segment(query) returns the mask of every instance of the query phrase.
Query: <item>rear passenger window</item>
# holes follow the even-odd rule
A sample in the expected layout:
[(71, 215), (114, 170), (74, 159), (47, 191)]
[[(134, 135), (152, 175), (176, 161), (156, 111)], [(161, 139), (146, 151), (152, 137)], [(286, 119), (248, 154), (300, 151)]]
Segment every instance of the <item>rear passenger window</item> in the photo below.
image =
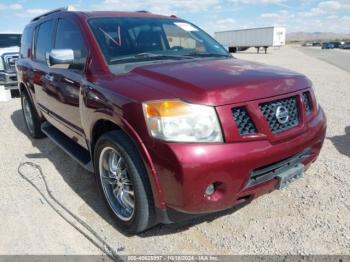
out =
[(52, 43), (53, 32), (54, 22), (55, 21), (51, 20), (40, 25), (37, 38), (36, 45), (35, 57), (37, 61), (45, 62), (46, 52), (47, 52), (51, 51)]
[(81, 32), (77, 24), (70, 20), (64, 19), (60, 19), (58, 23), (55, 42), (54, 47), (56, 49), (72, 49), (74, 53), (74, 57), (76, 61), (80, 64), (84, 64), (86, 59), (86, 50), (84, 40), (82, 36)]

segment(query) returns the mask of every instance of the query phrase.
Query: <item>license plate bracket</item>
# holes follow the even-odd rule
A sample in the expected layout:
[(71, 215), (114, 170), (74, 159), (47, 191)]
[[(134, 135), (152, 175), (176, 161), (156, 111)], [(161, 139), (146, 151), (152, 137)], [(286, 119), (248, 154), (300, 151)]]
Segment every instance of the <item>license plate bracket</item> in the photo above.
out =
[(304, 171), (304, 166), (303, 164), (299, 164), (297, 165), (292, 167), (278, 175), (275, 177), (277, 178), (279, 182), (277, 188), (278, 189), (280, 190), (285, 188), (291, 183), (298, 179), (303, 175)]

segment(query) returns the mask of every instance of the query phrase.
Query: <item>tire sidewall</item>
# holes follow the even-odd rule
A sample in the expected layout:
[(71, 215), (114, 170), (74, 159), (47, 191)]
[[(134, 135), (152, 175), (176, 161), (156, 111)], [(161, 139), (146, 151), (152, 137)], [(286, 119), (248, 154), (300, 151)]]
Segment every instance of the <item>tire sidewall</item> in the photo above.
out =
[[(116, 226), (122, 231), (127, 234), (133, 234), (138, 233), (146, 229), (149, 223), (150, 217), (150, 199), (147, 199), (146, 189), (141, 177), (145, 172), (139, 165), (134, 162), (139, 160), (137, 159), (132, 159), (132, 157), (128, 151), (130, 151), (130, 142), (118, 136), (117, 132), (112, 132), (104, 135), (97, 141), (94, 154), (94, 166), (96, 178), (100, 191), (107, 206), (114, 219)], [(129, 173), (129, 177), (133, 184), (135, 199), (135, 207), (133, 217), (128, 221), (121, 220), (113, 211), (105, 195), (102, 185), (99, 167), (100, 155), (102, 150), (107, 147), (114, 148), (125, 160)]]
[[(21, 100), (22, 112), (25, 123), (26, 128), (31, 137), (35, 137), (35, 125), (36, 123), (34, 117), (35, 119), (35, 115), (33, 113), (33, 109), (32, 104), (27, 93), (25, 92), (21, 92)], [(26, 99), (28, 104), (29, 104), (30, 112), (32, 116), (33, 124), (33, 128), (31, 129), (28, 125), (26, 117), (24, 111), (24, 99)]]

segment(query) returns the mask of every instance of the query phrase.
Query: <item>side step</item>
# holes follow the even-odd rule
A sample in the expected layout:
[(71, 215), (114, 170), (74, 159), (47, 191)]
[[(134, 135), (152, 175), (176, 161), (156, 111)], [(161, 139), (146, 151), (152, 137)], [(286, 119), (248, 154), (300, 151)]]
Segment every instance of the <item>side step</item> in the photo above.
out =
[(41, 127), (42, 132), (45, 134), (58, 146), (71, 157), (79, 163), (83, 168), (92, 173), (94, 173), (94, 171), (90, 155), (88, 151), (76, 143), (56, 128), (47, 122), (44, 122)]

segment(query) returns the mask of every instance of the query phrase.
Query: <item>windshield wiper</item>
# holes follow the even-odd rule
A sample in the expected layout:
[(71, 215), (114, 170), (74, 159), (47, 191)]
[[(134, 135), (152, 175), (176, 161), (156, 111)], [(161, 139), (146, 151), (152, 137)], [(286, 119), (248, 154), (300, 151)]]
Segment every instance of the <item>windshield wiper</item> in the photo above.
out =
[(112, 59), (111, 58), (110, 63), (124, 63), (138, 61), (158, 60), (159, 59), (190, 59), (192, 58), (188, 56), (174, 55), (159, 54), (151, 53), (143, 52), (145, 53), (134, 54), (136, 55), (127, 56), (119, 58)]
[(225, 57), (229, 58), (233, 56), (229, 55), (223, 54), (210, 53), (204, 52), (191, 52), (193, 53), (186, 54), (186, 56), (195, 57)]

